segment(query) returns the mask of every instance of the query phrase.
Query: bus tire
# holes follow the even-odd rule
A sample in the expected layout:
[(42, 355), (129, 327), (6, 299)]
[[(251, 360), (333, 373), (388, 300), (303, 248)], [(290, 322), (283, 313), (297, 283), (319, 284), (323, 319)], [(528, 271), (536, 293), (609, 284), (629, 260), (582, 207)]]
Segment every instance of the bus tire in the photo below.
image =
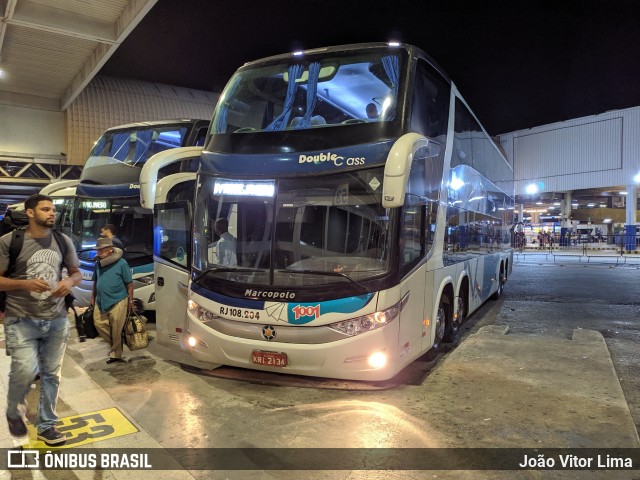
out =
[(499, 277), (498, 280), (498, 289), (493, 294), (491, 297), (492, 300), (498, 300), (503, 293), (504, 289), (504, 286), (506, 282), (506, 276), (504, 268), (504, 264), (501, 264)]
[(450, 343), (455, 342), (459, 336), (460, 330), (468, 314), (468, 287), (466, 283), (461, 287), (457, 301), (457, 310), (458, 314), (457, 318), (453, 318), (453, 314), (451, 317), (450, 328), (445, 333), (444, 341)]
[(432, 350), (437, 351), (442, 350), (442, 345), (450, 334), (452, 314), (451, 302), (447, 294), (442, 293), (440, 300), (435, 320), (435, 335)]

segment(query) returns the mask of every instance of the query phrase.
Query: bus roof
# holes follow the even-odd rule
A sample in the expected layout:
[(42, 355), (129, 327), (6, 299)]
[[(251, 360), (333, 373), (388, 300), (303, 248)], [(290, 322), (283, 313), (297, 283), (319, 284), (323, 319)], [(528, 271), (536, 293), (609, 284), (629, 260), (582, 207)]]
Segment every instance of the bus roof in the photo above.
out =
[(286, 60), (300, 56), (313, 55), (321, 53), (335, 53), (353, 51), (363, 51), (384, 48), (389, 48), (402, 49), (406, 51), (412, 56), (422, 58), (429, 62), (447, 81), (452, 82), (445, 71), (428, 55), (419, 47), (409, 44), (393, 42), (371, 42), (369, 43), (362, 43), (331, 46), (291, 52), (263, 58), (245, 63), (239, 70), (254, 67), (263, 63), (268, 63)]
[(170, 119), (166, 120), (146, 121), (141, 122), (137, 122), (126, 124), (116, 126), (108, 128), (105, 132), (109, 132), (115, 130), (150, 127), (184, 123), (185, 124), (195, 124), (201, 122), (209, 123), (209, 120), (201, 119)]

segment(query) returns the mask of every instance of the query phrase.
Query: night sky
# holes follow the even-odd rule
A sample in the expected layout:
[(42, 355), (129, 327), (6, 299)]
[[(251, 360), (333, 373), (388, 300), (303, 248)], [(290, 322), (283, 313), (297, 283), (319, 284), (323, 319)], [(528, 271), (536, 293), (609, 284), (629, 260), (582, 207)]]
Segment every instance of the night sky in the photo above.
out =
[(448, 73), (490, 134), (494, 135), (611, 110), (640, 106), (640, 2), (635, 0), (550, 0), (546, 1), (498, 0), (379, 1), (289, 0), (160, 0), (102, 68), (101, 74), (152, 81), (211, 91), (220, 91), (236, 69), (245, 62), (298, 49), (362, 42), (398, 40), (420, 46)]

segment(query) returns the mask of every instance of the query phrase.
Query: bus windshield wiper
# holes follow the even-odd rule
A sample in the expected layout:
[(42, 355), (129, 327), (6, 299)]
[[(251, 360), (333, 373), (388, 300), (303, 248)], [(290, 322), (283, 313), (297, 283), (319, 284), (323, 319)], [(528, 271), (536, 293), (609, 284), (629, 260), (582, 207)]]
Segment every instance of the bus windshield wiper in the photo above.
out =
[(344, 273), (340, 272), (327, 271), (315, 270), (308, 270), (306, 269), (302, 270), (284, 269), (282, 270), (278, 270), (278, 273), (291, 273), (310, 274), (314, 275), (335, 276), (341, 277), (346, 279), (355, 285), (359, 288), (365, 293), (369, 293), (369, 290), (363, 285), (352, 278), (348, 275)]
[(249, 273), (262, 272), (263, 270), (258, 269), (244, 268), (222, 267), (218, 267), (214, 268), (211, 268), (204, 271), (199, 274), (195, 277), (193, 281), (197, 282), (206, 276), (213, 274), (230, 272)]

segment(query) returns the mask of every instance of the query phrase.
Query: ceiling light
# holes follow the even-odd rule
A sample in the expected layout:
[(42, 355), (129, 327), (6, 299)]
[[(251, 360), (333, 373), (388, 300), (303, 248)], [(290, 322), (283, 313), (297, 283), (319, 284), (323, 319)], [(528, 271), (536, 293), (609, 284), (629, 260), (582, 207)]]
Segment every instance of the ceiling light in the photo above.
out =
[(640, 173), (638, 173), (634, 178), (634, 182), (639, 183), (640, 183)]
[(536, 205), (541, 205), (544, 203), (542, 202), (536, 202)]
[(596, 205), (593, 203), (589, 203), (588, 202), (587, 207), (593, 207)]
[(534, 194), (538, 193), (539, 190), (537, 185), (535, 184), (531, 184), (527, 186), (525, 190), (527, 194)]
[(626, 191), (620, 191), (619, 194), (622, 195), (627, 195), (628, 192)]

